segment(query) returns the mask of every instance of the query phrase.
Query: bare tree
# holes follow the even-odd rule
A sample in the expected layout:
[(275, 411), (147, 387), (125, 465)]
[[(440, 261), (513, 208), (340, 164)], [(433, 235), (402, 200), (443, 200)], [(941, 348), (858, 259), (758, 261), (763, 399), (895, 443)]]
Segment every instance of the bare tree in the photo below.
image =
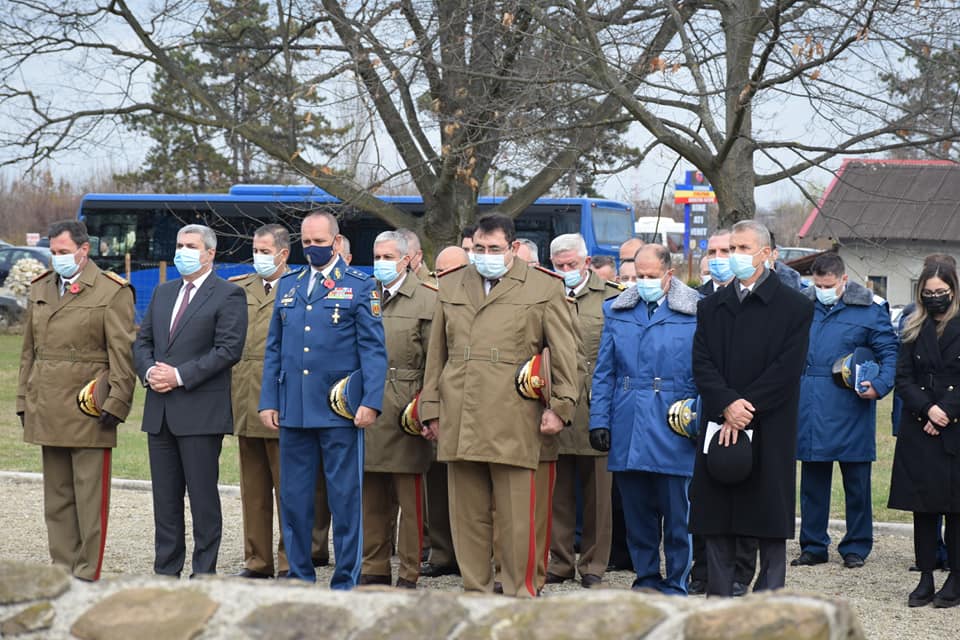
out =
[[(593, 62), (583, 81), (617, 96), (631, 116), (663, 144), (706, 174), (718, 195), (721, 226), (755, 215), (754, 187), (792, 179), (840, 154), (880, 153), (906, 146), (920, 146), (958, 137), (958, 129), (926, 127), (918, 114), (923, 104), (893, 102), (882, 89), (882, 78), (896, 68), (900, 57), (957, 41), (957, 5), (950, 0), (905, 2), (894, 0), (725, 0), (676, 2), (665, 0), (657, 4), (675, 17), (678, 37), (653, 60), (628, 45), (632, 29), (642, 34), (650, 27), (642, 20), (626, 30), (619, 20), (619, 7), (607, 8), (603, 2), (571, 0), (567, 9), (580, 17), (580, 29), (556, 32), (570, 44), (591, 52)], [(798, 131), (797, 123), (784, 121), (790, 101), (803, 103), (809, 115), (806, 131)], [(757, 160), (773, 168), (767, 173), (756, 174)], [(635, 78), (639, 60), (645, 61), (642, 79)]]

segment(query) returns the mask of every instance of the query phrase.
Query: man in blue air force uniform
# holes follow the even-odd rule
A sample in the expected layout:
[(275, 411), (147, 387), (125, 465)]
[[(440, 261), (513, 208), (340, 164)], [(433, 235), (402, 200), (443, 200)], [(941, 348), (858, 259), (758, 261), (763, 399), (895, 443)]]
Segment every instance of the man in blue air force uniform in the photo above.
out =
[[(332, 517), (336, 567), (331, 582), (331, 589), (352, 589), (358, 582), (362, 557), (362, 522), (361, 495), (363, 464), (363, 429), (373, 424), (380, 411), (387, 367), (384, 333), (380, 316), (380, 299), (373, 278), (348, 266), (339, 255), (341, 239), (336, 218), (326, 212), (308, 214), (301, 226), (301, 241), (311, 268), (284, 276), (280, 281), (265, 351), (263, 381), (259, 409), (263, 425), (280, 429), (281, 501), (283, 532), (290, 568), (288, 576), (312, 582), (316, 579), (311, 557), (311, 534), (314, 517), (314, 495), (318, 466), (322, 459)], [(334, 413), (328, 404), (329, 387), (359, 369), (363, 394), (352, 421)]]

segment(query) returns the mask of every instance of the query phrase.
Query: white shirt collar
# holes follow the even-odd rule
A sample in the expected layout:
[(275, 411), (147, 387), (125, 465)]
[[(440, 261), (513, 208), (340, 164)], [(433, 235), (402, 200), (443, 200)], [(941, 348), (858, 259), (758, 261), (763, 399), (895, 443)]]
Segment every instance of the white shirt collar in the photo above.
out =
[(399, 276), (391, 286), (387, 288), (391, 296), (395, 295), (404, 282), (407, 276), (407, 272), (405, 270), (403, 273), (399, 274)]
[[(213, 272), (213, 267), (212, 267), (202, 275), (193, 280), (192, 283), (195, 290), (199, 289), (205, 281)], [(186, 286), (187, 282), (184, 278), (181, 287), (181, 289)]]

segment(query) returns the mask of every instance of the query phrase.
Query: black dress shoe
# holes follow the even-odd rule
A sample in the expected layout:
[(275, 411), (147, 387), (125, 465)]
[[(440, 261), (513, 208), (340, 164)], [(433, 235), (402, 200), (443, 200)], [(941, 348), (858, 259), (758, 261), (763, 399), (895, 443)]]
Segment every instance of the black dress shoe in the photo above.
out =
[(732, 585), (731, 593), (732, 597), (742, 597), (746, 595), (748, 591), (748, 585), (740, 582), (734, 581)]
[(799, 557), (791, 561), (791, 566), (812, 566), (822, 564), (828, 562), (828, 558), (814, 555), (813, 553), (805, 551), (801, 553)]
[(560, 584), (573, 577), (567, 578), (563, 577), (553, 573), (547, 572), (545, 578), (545, 584)]
[(448, 575), (460, 575), (460, 571), (458, 565), (439, 565), (428, 562), (425, 562), (420, 564), (420, 575), (424, 577), (438, 577)]
[(581, 585), (585, 588), (589, 589), (594, 587), (600, 585), (602, 581), (601, 577), (594, 574), (583, 574), (581, 577)]
[(277, 579), (285, 579), (289, 577), (289, 571), (287, 570), (281, 570), (283, 571), (278, 571), (277, 575)]
[(925, 606), (934, 600), (935, 595), (933, 575), (931, 571), (923, 571), (918, 585), (908, 596), (908, 606), (912, 608), (917, 607)]
[(274, 577), (272, 575), (245, 568), (233, 576), (236, 577), (251, 579), (271, 579)]
[(391, 586), (391, 577), (387, 575), (383, 575), (361, 574), (358, 581), (358, 585), (382, 585)]
[(329, 558), (312, 558), (312, 565), (316, 568), (329, 566)]
[(960, 581), (954, 572), (951, 572), (948, 577), (943, 586), (936, 594), (933, 599), (933, 606), (939, 608), (948, 608), (960, 605)]
[(688, 595), (704, 595), (706, 591), (707, 584), (705, 580), (691, 579), (688, 583), (687, 591)]
[(857, 554), (853, 553), (848, 553), (843, 556), (843, 561), (844, 567), (849, 568), (860, 568), (864, 566), (864, 558)]
[(504, 591), (503, 592), (503, 587), (501, 582), (495, 582), (494, 584), (493, 591), (496, 595), (497, 594), (503, 595)]
[(398, 577), (396, 585), (396, 588), (403, 589), (417, 589), (417, 583), (403, 578), (402, 577)]

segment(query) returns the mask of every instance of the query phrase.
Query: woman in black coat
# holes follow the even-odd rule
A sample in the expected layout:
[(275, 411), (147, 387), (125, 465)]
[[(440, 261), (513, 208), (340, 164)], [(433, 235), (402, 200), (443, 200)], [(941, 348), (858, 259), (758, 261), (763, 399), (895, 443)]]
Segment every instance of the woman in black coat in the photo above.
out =
[(945, 514), (948, 563), (951, 568), (960, 567), (960, 324), (957, 271), (955, 267), (945, 262), (924, 266), (917, 287), (917, 309), (910, 317), (903, 330), (896, 377), (896, 393), (904, 400), (895, 452), (889, 502), (889, 508), (913, 511), (915, 552), (921, 575), (920, 583), (908, 598), (909, 607), (924, 606), (932, 601), (936, 607), (951, 607), (960, 604), (960, 577), (952, 570), (940, 591), (935, 593), (933, 575), (936, 562), (939, 514)]

